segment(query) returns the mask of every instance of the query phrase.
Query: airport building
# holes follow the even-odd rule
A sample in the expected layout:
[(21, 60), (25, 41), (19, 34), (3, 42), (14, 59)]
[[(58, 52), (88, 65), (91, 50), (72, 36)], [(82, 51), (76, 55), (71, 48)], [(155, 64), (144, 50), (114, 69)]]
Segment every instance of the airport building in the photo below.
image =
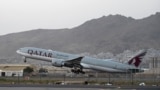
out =
[(160, 74), (160, 57), (152, 57), (149, 61), (149, 70), (148, 70), (143, 73), (150, 74)]
[(32, 65), (28, 64), (0, 64), (0, 76), (2, 77), (9, 76), (13, 76), (11, 77), (16, 76), (23, 76), (23, 69), (27, 67), (32, 67)]

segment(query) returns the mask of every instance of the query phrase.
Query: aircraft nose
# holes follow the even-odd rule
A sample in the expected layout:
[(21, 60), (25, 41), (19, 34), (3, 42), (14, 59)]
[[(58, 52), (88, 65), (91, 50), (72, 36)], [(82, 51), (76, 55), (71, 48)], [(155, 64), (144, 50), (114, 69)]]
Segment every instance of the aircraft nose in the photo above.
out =
[(18, 49), (18, 50), (16, 51), (19, 55), (21, 51), (21, 49)]
[(15, 52), (20, 53), (20, 50), (18, 50)]

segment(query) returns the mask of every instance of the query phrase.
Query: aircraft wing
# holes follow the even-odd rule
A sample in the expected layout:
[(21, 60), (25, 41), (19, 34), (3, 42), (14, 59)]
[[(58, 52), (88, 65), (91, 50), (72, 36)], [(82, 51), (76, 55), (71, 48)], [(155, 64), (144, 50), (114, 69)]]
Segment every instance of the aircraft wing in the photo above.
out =
[(70, 60), (65, 61), (65, 66), (72, 67), (81, 67), (80, 63), (83, 58), (84, 57), (77, 57), (79, 58), (75, 58)]
[(67, 62), (70, 63), (76, 64), (80, 64), (80, 63), (83, 58), (84, 57), (80, 57), (70, 60), (65, 61), (67, 64)]

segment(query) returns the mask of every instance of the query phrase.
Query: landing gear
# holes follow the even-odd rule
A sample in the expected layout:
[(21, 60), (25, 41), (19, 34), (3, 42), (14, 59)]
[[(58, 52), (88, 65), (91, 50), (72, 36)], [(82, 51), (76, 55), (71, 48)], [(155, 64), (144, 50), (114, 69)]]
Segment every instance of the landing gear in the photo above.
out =
[(28, 60), (24, 60), (24, 63), (28, 62), (26, 61)]
[(81, 74), (79, 73), (84, 74), (86, 73), (80, 69), (71, 69), (71, 73), (72, 72), (76, 74)]
[(22, 58), (25, 64), (27, 62), (26, 57), (22, 57)]

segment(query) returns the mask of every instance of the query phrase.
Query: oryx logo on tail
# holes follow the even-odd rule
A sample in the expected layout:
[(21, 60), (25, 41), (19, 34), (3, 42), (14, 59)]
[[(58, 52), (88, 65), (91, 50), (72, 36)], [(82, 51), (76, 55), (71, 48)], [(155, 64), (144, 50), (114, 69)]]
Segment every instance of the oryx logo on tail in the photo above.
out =
[(128, 62), (129, 65), (135, 65), (133, 66), (138, 67), (142, 61), (143, 56), (146, 54), (146, 50), (145, 52), (144, 50), (140, 52), (131, 58)]

